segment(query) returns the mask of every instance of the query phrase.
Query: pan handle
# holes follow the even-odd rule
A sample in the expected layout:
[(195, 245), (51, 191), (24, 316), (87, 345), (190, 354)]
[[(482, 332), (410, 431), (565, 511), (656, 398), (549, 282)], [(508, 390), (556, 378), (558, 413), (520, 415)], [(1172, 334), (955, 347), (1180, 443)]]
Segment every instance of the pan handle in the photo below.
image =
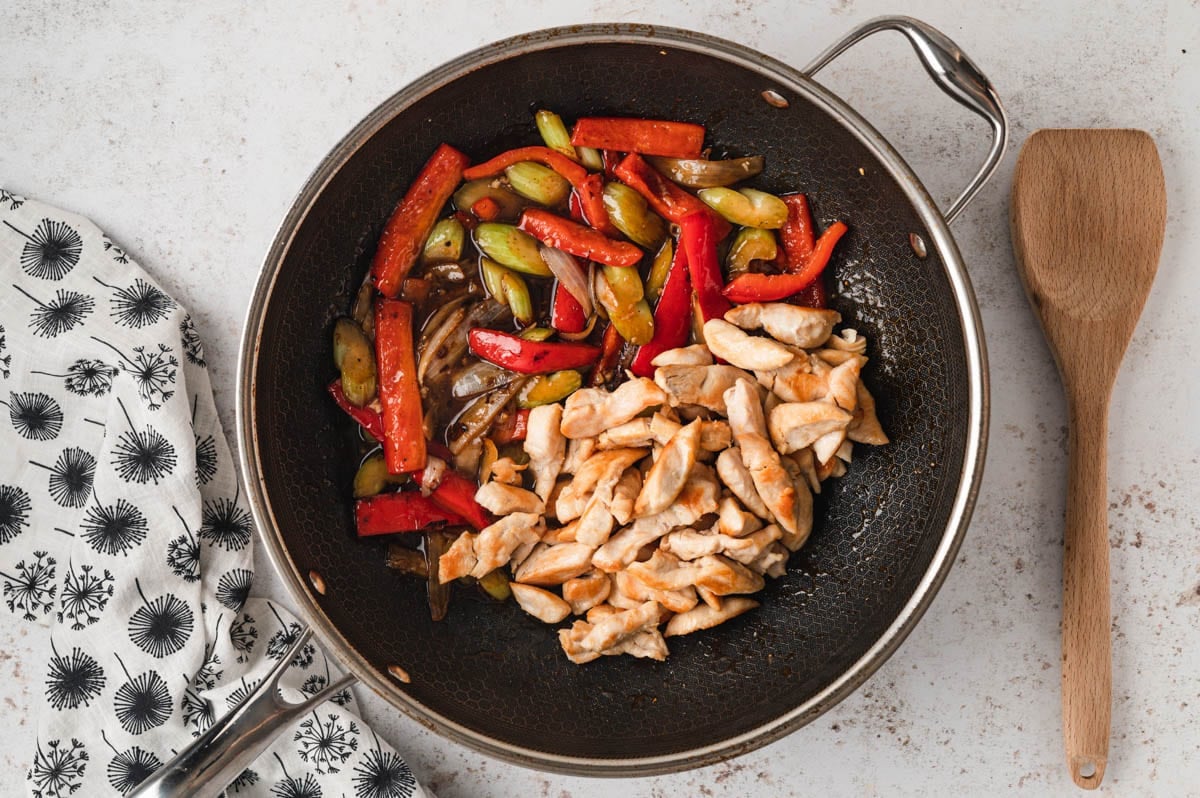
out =
[(1002, 161), (1008, 138), (1008, 123), (1005, 111), (990, 81), (958, 45), (938, 30), (921, 21), (906, 16), (887, 16), (869, 20), (818, 55), (803, 71), (807, 76), (812, 77), (848, 49), (872, 34), (886, 30), (900, 31), (908, 38), (930, 77), (945, 93), (986, 120), (992, 127), (992, 142), (990, 150), (982, 166), (944, 215), (947, 223), (952, 222), (990, 178)]
[(283, 701), (278, 691), (280, 677), (311, 637), (311, 630), (305, 629), (262, 681), (242, 702), (131, 792), (128, 798), (215, 798), (274, 741), (279, 732), (301, 715), (326, 701), (338, 692), (356, 682), (354, 675), (346, 674), (303, 702), (291, 703)]

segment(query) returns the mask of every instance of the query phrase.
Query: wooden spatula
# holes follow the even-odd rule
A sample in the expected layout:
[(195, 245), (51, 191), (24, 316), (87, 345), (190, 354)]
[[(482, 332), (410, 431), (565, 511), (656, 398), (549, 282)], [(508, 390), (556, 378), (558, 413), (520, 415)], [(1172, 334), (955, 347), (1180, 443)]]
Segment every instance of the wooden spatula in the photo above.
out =
[(1012, 234), (1019, 271), (1057, 362), (1069, 406), (1070, 444), (1063, 582), (1062, 654), (1063, 732), (1070, 775), (1078, 786), (1092, 790), (1101, 784), (1107, 762), (1111, 697), (1110, 625), (1106, 469), (1107, 415), (1114, 379), (1154, 278), (1164, 237), (1166, 206), (1162, 167), (1152, 137), (1138, 130), (1039, 130), (1026, 141), (1017, 164), (1012, 195)]

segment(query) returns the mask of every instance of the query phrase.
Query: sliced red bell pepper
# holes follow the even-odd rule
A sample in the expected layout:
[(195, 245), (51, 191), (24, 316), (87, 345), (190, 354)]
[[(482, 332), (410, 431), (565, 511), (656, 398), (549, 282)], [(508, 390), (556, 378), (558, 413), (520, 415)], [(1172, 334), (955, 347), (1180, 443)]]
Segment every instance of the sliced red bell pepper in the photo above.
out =
[(729, 223), (719, 216), (701, 200), (678, 186), (662, 175), (640, 156), (635, 153), (626, 156), (616, 168), (616, 173), (620, 180), (643, 195), (658, 214), (678, 225), (684, 216), (697, 211), (703, 211), (714, 219), (718, 240), (723, 239), (731, 230)]
[(478, 219), (485, 222), (495, 220), (501, 212), (501, 208), (498, 202), (493, 197), (485, 196), (475, 202), (471, 207), (471, 213)]
[(589, 377), (589, 386), (596, 387), (602, 385), (607, 382), (615, 368), (624, 340), (614, 324), (609, 324), (604, 333), (602, 339), (601, 354)]
[(463, 211), (459, 210), (454, 212), (453, 217), (457, 219), (469, 231), (473, 231), (479, 223), (479, 219), (472, 213), (468, 211)]
[(528, 428), (529, 409), (520, 409), (505, 416), (503, 421), (494, 427), (492, 437), (497, 446), (517, 441), (526, 440)]
[(352, 404), (345, 396), (340, 378), (333, 381), (328, 387), (328, 391), (340, 408), (356, 421), (377, 441), (382, 441), (384, 437), (384, 424), (380, 413), (369, 406), (359, 407)]
[(355, 507), (356, 529), (358, 537), (422, 531), (433, 524), (466, 525), (467, 520), (418, 492), (407, 491), (395, 493), (386, 493), (357, 501)]
[(580, 343), (540, 341), (527, 340), (513, 334), (482, 328), (474, 328), (469, 331), (468, 339), (471, 351), (484, 360), (511, 371), (526, 374), (540, 374), (569, 369), (583, 368), (596, 362), (600, 355), (599, 347)]
[(551, 305), (551, 326), (558, 331), (568, 333), (580, 333), (586, 328), (587, 320), (581, 305), (560, 281), (556, 284)]
[(601, 154), (604, 174), (607, 179), (612, 180), (619, 179), (615, 171), (617, 166), (624, 156), (621, 152), (614, 150), (602, 150)]
[(579, 208), (584, 221), (595, 229), (609, 236), (620, 236), (619, 230), (612, 224), (603, 200), (603, 179), (600, 174), (590, 174), (583, 180), (574, 186), (572, 196), (578, 198)]
[(775, 301), (795, 295), (805, 289), (817, 279), (828, 264), (835, 245), (848, 229), (841, 221), (831, 224), (816, 242), (812, 252), (798, 272), (776, 275), (749, 273), (738, 276), (725, 287), (724, 296), (736, 303)]
[(723, 295), (724, 282), (717, 254), (717, 236), (712, 214), (703, 212), (692, 212), (680, 219), (680, 249), (685, 250), (692, 284), (700, 309), (703, 323), (715, 318), (722, 318), (731, 307), (729, 300)]
[[(475, 481), (461, 475), (448, 464), (442, 475), (441, 480), (431, 493), (429, 498), (442, 509), (464, 519), (466, 523), (478, 530), (492, 524), (492, 517), (474, 498), (478, 486)], [(414, 480), (418, 485), (424, 481), (424, 471), (414, 474)]]
[(385, 297), (396, 297), (403, 281), (423, 250), (424, 245), (442, 209), (462, 179), (464, 167), (470, 162), (467, 156), (450, 146), (443, 143), (435, 150), (389, 218), (372, 261), (372, 274), (377, 288)]
[(568, 211), (571, 218), (580, 223), (586, 223), (586, 219), (583, 212), (582, 202), (577, 191), (572, 191), (569, 197), (568, 204)]
[(700, 125), (682, 122), (636, 118), (591, 117), (578, 119), (572, 131), (571, 143), (576, 146), (583, 146), (634, 153), (689, 159), (700, 158), (706, 128)]
[(552, 169), (574, 186), (586, 178), (588, 173), (586, 168), (559, 152), (544, 146), (527, 146), (506, 151), (485, 162), (466, 168), (463, 173), (463, 180), (473, 180), (498, 175), (513, 164), (526, 161), (538, 162)]
[(424, 468), (426, 461), (426, 444), (423, 427), (422, 402), (417, 381), (413, 341), (412, 306), (405, 301), (384, 299), (377, 302), (375, 322), (377, 367), (380, 399), (383, 407), (384, 436), (382, 441), (389, 472), (395, 474), (411, 472)]
[(643, 253), (635, 244), (611, 239), (601, 233), (540, 208), (527, 208), (522, 213), (517, 227), (548, 245), (580, 257), (614, 266), (635, 266), (640, 262)]
[(805, 194), (794, 194), (781, 197), (788, 209), (787, 220), (779, 232), (782, 243), (780, 263), (786, 271), (793, 272), (799, 271), (814, 248), (814, 233), (812, 220)]
[(678, 246), (676, 250), (654, 313), (654, 336), (649, 343), (640, 347), (630, 366), (636, 376), (652, 378), (656, 369), (651, 361), (662, 352), (686, 345), (691, 327), (692, 316), (691, 301), (692, 288), (685, 246)]

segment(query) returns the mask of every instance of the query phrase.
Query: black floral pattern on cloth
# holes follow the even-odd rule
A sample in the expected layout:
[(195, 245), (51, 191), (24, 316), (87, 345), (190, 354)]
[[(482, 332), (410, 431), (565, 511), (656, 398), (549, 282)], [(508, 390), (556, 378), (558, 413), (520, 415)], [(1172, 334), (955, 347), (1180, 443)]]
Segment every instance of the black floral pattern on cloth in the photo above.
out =
[[(256, 687), (299, 635), (302, 627), (284, 608), (253, 596), (253, 524), (216, 411), (200, 334), (188, 313), (120, 247), (84, 218), (0, 191), (0, 406), (0, 564), (0, 617), (50, 626), (50, 655), (41, 663), (37, 734), (26, 747), (28, 794), (37, 798), (113, 798), (133, 789)], [(226, 796), (261, 798), (423, 798), (402, 757), (372, 737), (354, 713), (353, 695), (346, 688), (282, 732), (270, 750), (226, 788)], [(301, 700), (341, 677), (316, 645), (308, 642), (292, 659), (280, 682), (286, 700)]]

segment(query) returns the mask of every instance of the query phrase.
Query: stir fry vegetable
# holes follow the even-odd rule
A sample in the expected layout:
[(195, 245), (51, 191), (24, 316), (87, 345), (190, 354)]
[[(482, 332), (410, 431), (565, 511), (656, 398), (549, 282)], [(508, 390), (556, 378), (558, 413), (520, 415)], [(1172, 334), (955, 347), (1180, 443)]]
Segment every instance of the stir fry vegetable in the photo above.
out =
[[(536, 450), (546, 433), (546, 414), (586, 387), (613, 391), (631, 375), (654, 379), (658, 356), (677, 357), (710, 332), (729, 336), (725, 313), (739, 303), (785, 299), (794, 304), (825, 307), (823, 272), (847, 225), (833, 221), (818, 239), (805, 194), (776, 195), (744, 185), (767, 166), (761, 156), (708, 160), (703, 126), (682, 121), (589, 117), (568, 124), (549, 108), (533, 114), (530, 143), (476, 163), (447, 143), (436, 148), (386, 222), (369, 271), (348, 315), (333, 322), (333, 364), (338, 372), (327, 388), (332, 399), (358, 425), (361, 449), (352, 488), (357, 533), (360, 538), (395, 535), (385, 559), (389, 568), (427, 581), (431, 616), (439, 620), (448, 610), (451, 587), (440, 580), (439, 559), (452, 558), (463, 533), (484, 533), (520, 506), (539, 512), (553, 506), (553, 476), (545, 484)], [(516, 572), (483, 564), (467, 580), (491, 600), (549, 601)], [(711, 356), (734, 363), (736, 349), (713, 340)]]

